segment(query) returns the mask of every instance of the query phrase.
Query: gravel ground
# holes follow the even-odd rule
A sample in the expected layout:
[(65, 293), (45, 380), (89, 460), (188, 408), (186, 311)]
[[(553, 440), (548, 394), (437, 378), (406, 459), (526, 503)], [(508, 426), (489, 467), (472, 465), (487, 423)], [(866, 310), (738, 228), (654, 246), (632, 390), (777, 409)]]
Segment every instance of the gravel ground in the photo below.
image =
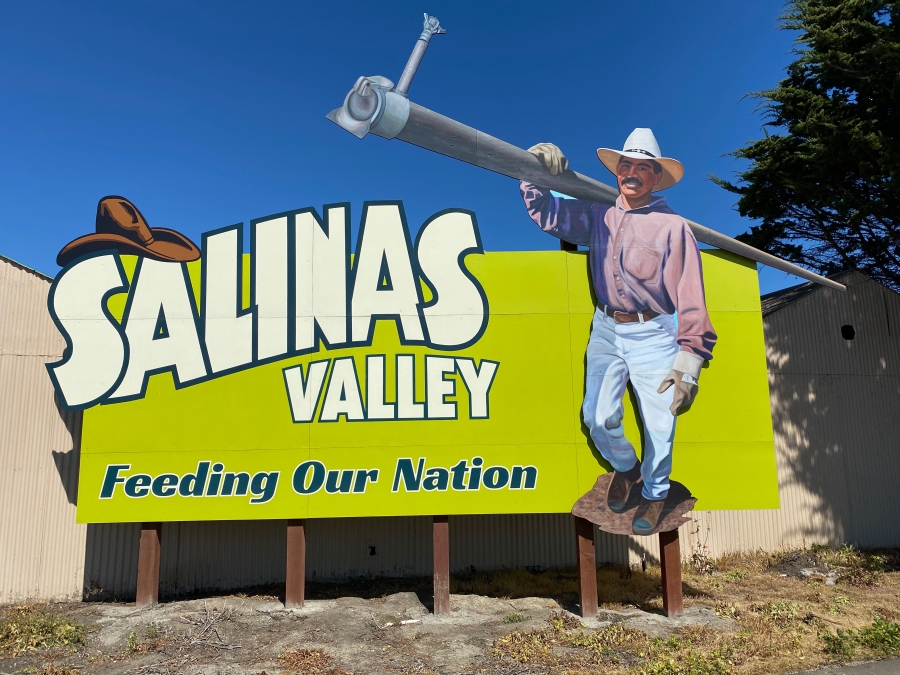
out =
[(433, 616), (413, 592), (403, 592), (376, 599), (346, 598), (307, 601), (305, 608), (286, 610), (281, 602), (268, 598), (225, 597), (169, 602), (137, 611), (132, 604), (80, 603), (53, 605), (53, 610), (86, 623), (88, 644), (81, 652), (59, 649), (39, 654), (0, 660), (0, 673), (39, 672), (48, 665), (104, 675), (168, 673), (203, 674), (211, 673), (248, 674), (291, 672), (281, 656), (299, 650), (322, 650), (332, 657), (326, 666), (306, 672), (397, 673), (469, 673), (487, 658), (494, 641), (514, 629), (527, 630), (545, 626), (550, 615), (559, 611), (574, 617), (589, 630), (623, 620), (626, 625), (657, 636), (665, 636), (679, 626), (704, 625), (729, 630), (733, 622), (706, 607), (688, 607), (684, 616), (674, 621), (654, 612), (604, 610), (596, 619), (581, 619), (565, 611), (556, 600), (544, 598), (501, 599), (472, 595), (451, 595), (451, 612), (442, 616)]
[(59, 603), (0, 608), (0, 675), (152, 674), (319, 675), (379, 674), (502, 675), (767, 675), (800, 671), (836, 675), (900, 675), (899, 661), (889, 660), (808, 670), (822, 664), (895, 657), (900, 653), (900, 551), (862, 552), (844, 546), (835, 552), (823, 549), (732, 555), (683, 566), (685, 616), (673, 620), (662, 616), (660, 569), (651, 565), (645, 570), (607, 566), (597, 571), (601, 613), (594, 619), (576, 617), (577, 577), (576, 569), (472, 571), (451, 578), (451, 612), (438, 617), (431, 614), (429, 578), (361, 579), (339, 584), (307, 584), (307, 606), (286, 611), (275, 587), (199, 599), (177, 599), (139, 610), (130, 602)]

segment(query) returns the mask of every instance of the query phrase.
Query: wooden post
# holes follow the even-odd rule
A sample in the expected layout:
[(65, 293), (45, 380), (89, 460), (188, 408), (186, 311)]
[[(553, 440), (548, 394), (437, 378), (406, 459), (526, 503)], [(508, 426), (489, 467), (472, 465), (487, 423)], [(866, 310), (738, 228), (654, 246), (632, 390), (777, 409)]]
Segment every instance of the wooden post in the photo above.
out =
[(662, 580), (663, 607), (665, 614), (669, 617), (677, 617), (683, 615), (683, 602), (679, 537), (678, 529), (659, 533), (659, 541), (661, 572)]
[(449, 516), (433, 516), (433, 555), (434, 615), (449, 613), (450, 608), (449, 592), (450, 588), (449, 531)]
[(139, 545), (136, 600), (137, 609), (158, 604), (160, 567), (161, 539), (161, 523), (142, 523)]
[(575, 520), (578, 566), (581, 613), (582, 617), (593, 617), (597, 615), (598, 608), (597, 577), (594, 535), (594, 526), (590, 521), (576, 516)]
[(286, 565), (285, 608), (299, 608), (304, 606), (305, 594), (305, 560), (306, 552), (305, 519), (288, 519), (287, 524), (287, 546)]

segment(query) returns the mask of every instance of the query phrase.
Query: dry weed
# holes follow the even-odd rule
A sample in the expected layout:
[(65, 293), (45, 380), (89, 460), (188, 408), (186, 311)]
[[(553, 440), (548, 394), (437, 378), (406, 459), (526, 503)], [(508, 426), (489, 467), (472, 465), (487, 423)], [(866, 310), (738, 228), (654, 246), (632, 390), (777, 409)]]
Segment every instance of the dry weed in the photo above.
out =
[(278, 660), (282, 669), (289, 673), (302, 673), (308, 675), (353, 675), (347, 671), (331, 665), (331, 656), (323, 650), (314, 650), (302, 649), (286, 652), (278, 656)]
[[(897, 600), (900, 595), (900, 558), (894, 554), (861, 552), (848, 547), (837, 550), (811, 549), (770, 554), (762, 552), (729, 555), (709, 562), (710, 570), (702, 574), (690, 564), (683, 566), (686, 605), (700, 603), (714, 606), (717, 614), (735, 620), (735, 631), (722, 631), (703, 626), (676, 630), (669, 639), (656, 639), (622, 624), (614, 624), (597, 631), (589, 631), (551, 617), (548, 627), (530, 631), (516, 631), (496, 641), (492, 655), (501, 660), (512, 660), (530, 667), (556, 669), (579, 675), (597, 672), (598, 666), (611, 675), (751, 675), (791, 672), (858, 658), (880, 658), (900, 654), (900, 611)], [(659, 569), (653, 565), (644, 572), (611, 568), (598, 570), (599, 597), (604, 606), (614, 603), (649, 608), (660, 604)], [(771, 571), (775, 565), (804, 566), (810, 561), (840, 572), (839, 585), (831, 587)], [(508, 665), (496, 671), (506, 672)]]
[(572, 631), (577, 628), (581, 629), (581, 624), (575, 618), (563, 612), (553, 612), (547, 620), (548, 627), (529, 631), (523, 631), (517, 630), (497, 640), (494, 646), (493, 655), (500, 659), (511, 659), (522, 664), (534, 664), (557, 665), (559, 660), (553, 648), (569, 646), (572, 638)]
[(128, 655), (134, 655), (161, 652), (168, 644), (168, 635), (166, 631), (161, 631), (157, 624), (151, 623), (144, 630), (143, 640), (139, 640), (137, 631), (132, 630), (127, 638), (126, 645), (126, 651)]
[(242, 645), (228, 643), (220, 632), (221, 624), (232, 620), (240, 608), (229, 608), (225, 602), (221, 610), (211, 610), (205, 605), (203, 611), (180, 617), (183, 622), (194, 627), (185, 634), (181, 635), (178, 639), (182, 650), (194, 647), (202, 647), (211, 648), (217, 651), (241, 649)]
[(586, 634), (582, 633), (572, 638), (571, 643), (572, 647), (580, 647), (589, 651), (597, 664), (603, 661), (616, 665), (624, 665), (636, 659), (628, 659), (629, 655), (640, 657), (649, 652), (652, 641), (648, 635), (641, 631), (625, 627), (623, 623), (615, 623), (593, 632)]
[(546, 570), (534, 573), (527, 570), (508, 569), (487, 572), (473, 571), (451, 576), (450, 592), (454, 594), (472, 594), (509, 599), (528, 597), (555, 597), (578, 592), (578, 578), (575, 568)]
[[(785, 671), (803, 657), (798, 648), (805, 629), (798, 634), (796, 626), (780, 628), (775, 619), (767, 615), (750, 613), (743, 621), (739, 633), (729, 634), (704, 626), (679, 629), (667, 639), (654, 638), (639, 630), (617, 623), (595, 631), (574, 630), (556, 627), (551, 619), (549, 628), (525, 632), (517, 631), (496, 641), (493, 654), (500, 659), (510, 658), (523, 664), (534, 664), (552, 668), (560, 664), (560, 648), (574, 649), (575, 653), (568, 653), (566, 664), (572, 672), (595, 672), (596, 667), (602, 665), (604, 671), (613, 674), (629, 672), (635, 675), (719, 675)], [(792, 656), (777, 669), (763, 671), (760, 667), (768, 669), (786, 654)]]
[[(531, 597), (552, 597), (557, 598), (578, 593), (578, 577), (576, 568), (566, 568), (532, 572), (525, 570), (502, 570), (489, 572), (473, 571), (451, 577), (451, 594), (471, 594), (508, 599)], [(646, 572), (626, 566), (607, 565), (597, 571), (598, 594), (604, 607), (617, 608), (630, 606), (651, 609), (661, 607), (661, 580), (658, 566), (650, 566)]]
[(885, 573), (900, 566), (900, 560), (895, 552), (863, 552), (850, 545), (845, 545), (835, 551), (824, 547), (817, 547), (813, 549), (829, 567), (838, 571), (844, 583), (854, 586), (869, 588), (876, 586), (881, 582)]
[(545, 629), (522, 632), (517, 630), (499, 639), (494, 646), (493, 654), (501, 659), (510, 658), (520, 663), (541, 662), (547, 659), (550, 655), (554, 642), (551, 632)]
[(80, 622), (68, 619), (54, 612), (40, 609), (32, 605), (9, 607), (0, 621), (0, 654), (10, 653), (14, 656), (54, 647), (81, 645), (85, 643), (85, 634), (84, 625)]
[[(599, 569), (597, 574), (598, 596), (603, 607), (614, 609), (632, 606), (647, 610), (657, 609), (662, 607), (661, 590), (661, 578), (659, 566), (649, 566), (646, 571), (612, 566), (607, 566)], [(623, 574), (623, 570), (628, 570), (628, 574)]]
[(163, 660), (141, 666), (136, 672), (148, 675), (159, 673), (176, 673), (183, 672), (184, 665), (195, 660), (204, 653), (216, 654), (242, 649), (242, 645), (229, 643), (222, 630), (224, 624), (233, 621), (240, 608), (229, 608), (225, 599), (220, 610), (211, 609), (205, 603), (204, 610), (183, 615), (179, 617), (182, 623), (188, 626), (187, 630), (182, 632), (161, 627), (154, 623), (148, 624), (143, 631), (143, 639), (139, 639), (138, 632), (133, 629), (127, 637), (125, 649), (118, 657), (119, 659), (136, 657), (154, 653), (163, 655)]
[(40, 671), (34, 670), (35, 675), (82, 675), (82, 671), (77, 669), (60, 666), (51, 663), (45, 665)]

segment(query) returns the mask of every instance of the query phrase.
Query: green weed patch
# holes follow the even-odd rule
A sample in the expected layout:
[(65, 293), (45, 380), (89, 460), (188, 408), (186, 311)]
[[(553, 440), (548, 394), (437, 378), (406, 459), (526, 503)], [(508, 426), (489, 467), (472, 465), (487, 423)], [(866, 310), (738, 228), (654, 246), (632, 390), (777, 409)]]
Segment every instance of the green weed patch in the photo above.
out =
[(827, 652), (833, 655), (846, 658), (854, 657), (858, 650), (862, 649), (879, 656), (887, 657), (900, 655), (900, 623), (887, 621), (877, 618), (871, 626), (857, 630), (849, 629), (845, 630), (839, 629), (834, 633), (820, 633), (819, 638), (825, 643)]
[(61, 646), (81, 645), (85, 643), (85, 632), (83, 624), (60, 616), (52, 612), (42, 611), (30, 606), (16, 606), (8, 609), (0, 622), (0, 654), (10, 654), (17, 656), (30, 652)]

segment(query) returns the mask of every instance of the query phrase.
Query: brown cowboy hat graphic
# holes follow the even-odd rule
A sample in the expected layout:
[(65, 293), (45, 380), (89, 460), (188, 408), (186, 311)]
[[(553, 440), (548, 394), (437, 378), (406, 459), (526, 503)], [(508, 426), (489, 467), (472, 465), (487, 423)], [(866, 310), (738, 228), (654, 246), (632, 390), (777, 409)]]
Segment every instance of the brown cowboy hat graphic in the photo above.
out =
[(129, 200), (119, 196), (106, 196), (99, 201), (96, 216), (95, 233), (79, 237), (68, 244), (57, 254), (57, 264), (63, 266), (83, 255), (97, 251), (113, 249), (123, 254), (130, 254), (167, 262), (187, 262), (199, 259), (200, 252), (197, 246), (185, 236), (173, 230), (161, 228), (150, 228), (138, 208)]

